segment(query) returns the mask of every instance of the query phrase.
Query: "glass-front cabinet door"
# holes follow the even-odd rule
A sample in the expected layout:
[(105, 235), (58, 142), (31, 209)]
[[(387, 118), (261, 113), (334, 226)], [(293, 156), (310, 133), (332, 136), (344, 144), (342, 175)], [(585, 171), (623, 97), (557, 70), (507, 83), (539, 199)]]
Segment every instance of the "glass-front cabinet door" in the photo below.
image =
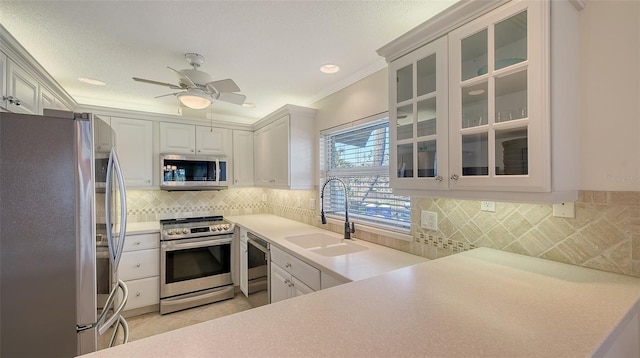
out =
[(449, 187), (453, 190), (541, 191), (548, 173), (544, 173), (543, 158), (548, 158), (548, 138), (542, 134), (548, 122), (548, 103), (543, 96), (543, 85), (547, 83), (543, 59), (547, 52), (548, 45), (544, 40), (542, 14), (546, 6), (543, 1), (523, 1), (504, 6), (449, 33), (450, 78), (449, 89), (450, 110), (449, 115)]
[(391, 186), (395, 189), (447, 189), (447, 161), (448, 131), (447, 120), (448, 116), (447, 89), (447, 41), (444, 37), (414, 51), (391, 63), (389, 67), (390, 97), (389, 119), (391, 155), (390, 162), (390, 176)]

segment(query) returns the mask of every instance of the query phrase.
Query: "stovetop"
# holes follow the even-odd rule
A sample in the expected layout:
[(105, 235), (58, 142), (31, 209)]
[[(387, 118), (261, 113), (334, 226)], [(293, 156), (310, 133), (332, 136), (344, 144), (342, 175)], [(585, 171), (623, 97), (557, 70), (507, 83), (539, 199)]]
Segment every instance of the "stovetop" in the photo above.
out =
[(160, 220), (161, 230), (161, 239), (166, 240), (187, 239), (208, 236), (231, 234), (234, 232), (235, 225), (222, 217), (224, 216), (209, 216), (205, 217), (201, 217), (173, 219)]

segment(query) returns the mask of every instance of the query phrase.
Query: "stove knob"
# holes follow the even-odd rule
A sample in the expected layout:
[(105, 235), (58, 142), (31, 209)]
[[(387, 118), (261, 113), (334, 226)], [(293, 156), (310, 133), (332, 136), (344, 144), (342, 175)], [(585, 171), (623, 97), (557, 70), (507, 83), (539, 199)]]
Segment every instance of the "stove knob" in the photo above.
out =
[(230, 225), (229, 224), (225, 224), (223, 228), (224, 228), (225, 232), (226, 231), (230, 229)]
[(170, 229), (168, 230), (167, 231), (168, 236), (169, 235), (173, 235), (174, 234), (174, 230)]
[(189, 232), (190, 231), (186, 228), (182, 229), (182, 231), (183, 234), (188, 234)]
[(223, 229), (222, 225), (218, 225), (217, 228), (218, 231), (222, 231)]

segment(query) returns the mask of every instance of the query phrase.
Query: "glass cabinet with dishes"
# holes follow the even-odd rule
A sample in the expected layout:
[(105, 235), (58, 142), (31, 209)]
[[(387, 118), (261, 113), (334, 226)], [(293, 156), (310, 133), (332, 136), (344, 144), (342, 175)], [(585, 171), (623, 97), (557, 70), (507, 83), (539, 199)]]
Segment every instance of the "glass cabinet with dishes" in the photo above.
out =
[(545, 2), (514, 2), (473, 21), (449, 33), (450, 79), (449, 99), (450, 103), (449, 132), (450, 146), (450, 187), (457, 189), (487, 188), (495, 190), (520, 190), (535, 191), (544, 189), (542, 161), (544, 152), (542, 131), (548, 116), (544, 111), (543, 102), (544, 61), (545, 45), (541, 20)]
[(413, 189), (428, 188), (435, 189), (448, 187), (444, 177), (448, 171), (447, 154), (448, 137), (447, 122), (448, 105), (447, 100), (447, 45), (446, 38), (441, 38), (393, 62), (389, 67), (390, 83), (395, 83), (390, 89), (390, 147), (395, 149), (395, 155), (390, 156), (390, 186)]
[(578, 71), (576, 63), (579, 58), (578, 12), (584, 4), (567, 0), (550, 1), (524, 0), (503, 1), (489, 0), (481, 2), (468, 2), (450, 8), (378, 50), (389, 62), (390, 172), (390, 184), (396, 194), (504, 201), (539, 202), (562, 202), (577, 200), (579, 167)]

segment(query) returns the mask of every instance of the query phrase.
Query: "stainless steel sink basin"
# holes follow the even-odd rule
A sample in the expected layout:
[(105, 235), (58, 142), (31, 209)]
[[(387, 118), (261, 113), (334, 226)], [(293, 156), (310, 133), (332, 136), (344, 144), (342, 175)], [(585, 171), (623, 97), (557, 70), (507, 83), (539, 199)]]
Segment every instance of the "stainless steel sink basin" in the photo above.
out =
[(362, 251), (367, 250), (368, 248), (350, 241), (320, 233), (311, 234), (287, 237), (284, 239), (300, 247), (308, 250), (320, 255), (330, 257), (335, 256), (339, 256)]
[(331, 236), (325, 234), (318, 233), (303, 235), (287, 237), (284, 239), (292, 243), (305, 249), (318, 248), (334, 244), (339, 244), (342, 240), (342, 239)]

